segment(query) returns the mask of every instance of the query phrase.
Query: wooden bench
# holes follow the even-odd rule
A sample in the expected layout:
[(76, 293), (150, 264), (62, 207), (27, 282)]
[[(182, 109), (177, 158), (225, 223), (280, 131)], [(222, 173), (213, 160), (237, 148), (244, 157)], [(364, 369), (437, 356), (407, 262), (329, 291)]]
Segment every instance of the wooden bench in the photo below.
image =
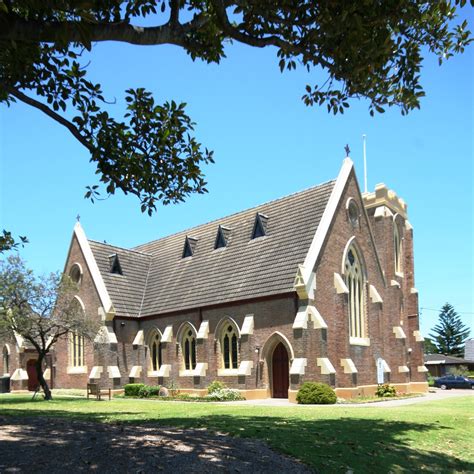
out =
[(97, 400), (101, 400), (102, 395), (107, 395), (107, 393), (110, 401), (111, 399), (111, 389), (101, 389), (98, 383), (88, 383), (87, 386), (87, 400), (91, 396), (95, 397)]

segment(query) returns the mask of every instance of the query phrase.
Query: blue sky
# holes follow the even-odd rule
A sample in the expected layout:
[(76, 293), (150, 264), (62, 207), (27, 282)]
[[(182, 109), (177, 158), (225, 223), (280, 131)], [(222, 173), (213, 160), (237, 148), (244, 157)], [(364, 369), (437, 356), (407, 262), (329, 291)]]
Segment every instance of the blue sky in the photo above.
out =
[[(64, 129), (37, 111), (20, 104), (0, 108), (0, 225), (18, 235), (27, 235), (30, 242), (20, 253), (35, 271), (48, 272), (63, 268), (76, 215), (80, 214), (82, 224), (89, 238), (130, 247), (320, 183), (336, 177), (344, 157), (344, 144), (349, 143), (358, 175), (362, 182), (362, 134), (367, 134), (368, 174), (369, 191), (378, 183), (384, 182), (408, 203), (409, 218), (414, 228), (416, 283), (422, 308), (438, 309), (448, 300), (474, 331), (473, 269), (474, 265), (473, 242), (473, 47), (439, 67), (435, 58), (425, 60), (422, 75), (426, 95), (421, 109), (404, 117), (395, 109), (371, 118), (366, 101), (352, 101), (350, 110), (341, 116), (329, 115), (324, 108), (308, 108), (301, 102), (305, 84), (320, 82), (321, 72), (308, 73), (302, 70), (280, 74), (274, 50), (259, 50), (239, 45), (227, 47), (227, 58), (218, 66), (193, 61), (176, 47), (136, 47), (110, 43), (98, 45), (91, 56), (90, 76), (102, 84), (108, 98), (117, 98), (117, 104), (109, 109), (120, 118), (124, 109), (123, 94), (128, 87), (145, 87), (153, 91), (158, 101), (171, 99), (187, 102), (188, 112), (197, 124), (196, 135), (199, 141), (215, 152), (216, 164), (206, 167), (209, 194), (193, 196), (182, 204), (160, 208), (151, 218), (141, 213), (137, 198), (118, 195), (94, 204), (83, 199), (86, 185), (95, 184), (94, 168), (88, 161), (87, 151)], [(422, 309), (421, 328), (426, 335), (437, 320), (437, 312)]]

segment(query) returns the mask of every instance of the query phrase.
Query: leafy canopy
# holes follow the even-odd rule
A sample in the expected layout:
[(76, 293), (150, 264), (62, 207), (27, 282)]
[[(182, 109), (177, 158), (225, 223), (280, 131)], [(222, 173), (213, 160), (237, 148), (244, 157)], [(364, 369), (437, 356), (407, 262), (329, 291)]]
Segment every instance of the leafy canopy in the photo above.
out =
[(112, 117), (106, 109), (107, 102), (101, 84), (88, 80), (87, 67), (90, 52), (99, 41), (116, 41), (139, 45), (171, 44), (182, 48), (194, 59), (218, 63), (224, 58), (226, 42), (239, 42), (258, 48), (271, 47), (275, 50), (278, 66), (282, 71), (303, 67), (310, 71), (321, 67), (328, 77), (324, 83), (308, 84), (302, 98), (306, 105), (325, 104), (331, 113), (343, 113), (351, 99), (368, 98), (370, 113), (383, 112), (386, 107), (398, 106), (404, 114), (418, 107), (424, 94), (420, 81), (423, 54), (437, 55), (440, 63), (454, 54), (461, 53), (472, 40), (466, 22), (455, 23), (457, 9), (465, 5), (465, 0), (432, 2), (408, 0), (385, 1), (367, 0), (354, 2), (293, 0), (80, 0), (73, 2), (62, 0), (0, 0), (0, 101), (9, 104), (19, 100), (35, 107), (68, 129), (79, 142), (88, 149), (101, 184), (88, 185), (86, 196), (92, 200), (99, 198), (103, 192), (110, 195), (118, 190), (139, 197), (142, 212), (154, 213), (158, 202), (166, 204), (182, 201), (191, 194), (207, 192), (202, 166), (213, 162), (213, 153), (202, 146), (193, 135), (194, 124), (185, 111), (186, 105), (170, 101), (158, 105), (149, 91), (139, 88), (125, 91), (127, 110), (122, 119)]
[(463, 356), (464, 350), (464, 343), (470, 333), (470, 329), (464, 324), (452, 305), (446, 303), (442, 308), (439, 317), (439, 322), (432, 330), (430, 337), (436, 348), (436, 353), (457, 356)]

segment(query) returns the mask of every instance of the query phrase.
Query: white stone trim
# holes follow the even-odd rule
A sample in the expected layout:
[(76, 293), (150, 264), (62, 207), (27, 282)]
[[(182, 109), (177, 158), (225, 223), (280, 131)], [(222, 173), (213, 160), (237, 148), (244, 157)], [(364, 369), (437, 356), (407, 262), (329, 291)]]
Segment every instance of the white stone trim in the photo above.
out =
[(426, 339), (420, 334), (422, 333), (418, 330), (414, 330), (416, 331), (413, 331), (413, 336), (414, 336), (416, 341), (418, 342), (422, 342)]
[(307, 306), (300, 306), (296, 314), (293, 325), (293, 329), (307, 329), (308, 317)]
[(418, 294), (418, 290), (415, 288), (411, 288), (410, 290), (410, 294)]
[(76, 237), (90, 272), (101, 302), (106, 314), (115, 313), (112, 302), (107, 290), (101, 274), (92, 252), (88, 241), (80, 222), (77, 222), (74, 227), (74, 234)]
[(305, 369), (307, 365), (307, 358), (294, 358), (292, 362), (290, 369), (290, 375), (304, 375), (305, 373)]
[(99, 330), (94, 340), (94, 342), (98, 343), (109, 344), (116, 344), (118, 343), (116, 335), (112, 328), (108, 326), (102, 326)]
[(371, 299), (373, 303), (383, 303), (383, 300), (377, 290), (373, 285), (369, 285), (369, 294)]
[(317, 358), (317, 364), (321, 369), (321, 374), (325, 375), (330, 374), (335, 374), (336, 372), (335, 368), (334, 367), (328, 358)]
[(385, 360), (383, 358), (383, 368), (384, 373), (391, 373), (391, 370), (389, 366)]
[(15, 339), (19, 352), (23, 352), (25, 347), (24, 344), (24, 339), (21, 335), (16, 332), (14, 332), (14, 335)]
[(43, 373), (43, 376), (45, 380), (49, 380), (51, 377), (51, 372), (50, 368), (46, 368)]
[(398, 372), (401, 373), (407, 373), (409, 372), (409, 368), (405, 365), (403, 366), (399, 366), (398, 368)]
[(341, 367), (343, 367), (344, 371), (345, 374), (349, 374), (358, 373), (358, 371), (352, 359), (348, 358), (341, 358), (340, 363), (341, 363)]
[(407, 220), (405, 220), (405, 224), (406, 230), (411, 231), (409, 230), (413, 230), (413, 227), (411, 223)]
[[(338, 205), (340, 201), (350, 174), (353, 168), (353, 161), (348, 157), (345, 158), (331, 194), (328, 201), (313, 239), (308, 252), (305, 258), (302, 268), (302, 273), (303, 279), (307, 285), (313, 283), (311, 277), (314, 267), (327, 235)], [(308, 294), (310, 290), (308, 286), (307, 290)]]
[(12, 375), (11, 378), (12, 381), (19, 381), (28, 380), (28, 375), (26, 371), (26, 370), (19, 368), (15, 370)]
[(87, 367), (88, 366), (78, 366), (76, 367), (72, 366), (68, 366), (67, 369), (67, 374), (72, 375), (86, 374), (88, 370)]
[(352, 335), (349, 339), (349, 341), (350, 345), (369, 346), (370, 346), (370, 338), (364, 337), (352, 337)]
[(195, 368), (193, 372), (193, 375), (196, 377), (205, 377), (207, 371), (208, 365), (207, 363), (197, 363)]
[(161, 342), (167, 342), (167, 343), (172, 341), (173, 333), (173, 327), (172, 325), (168, 325), (165, 329), (161, 338)]
[(144, 345), (144, 330), (139, 330), (136, 335), (132, 343), (132, 345)]
[(171, 366), (170, 364), (162, 364), (159, 369), (158, 372), (158, 377), (168, 377), (170, 376)]
[(388, 217), (393, 217), (393, 213), (391, 211), (387, 206), (382, 205), (377, 207), (376, 208), (374, 214), (374, 218), (379, 219), (377, 218)]
[(101, 366), (94, 366), (91, 371), (89, 375), (89, 379), (98, 379), (100, 378), (103, 371), (103, 367)]
[(108, 374), (109, 378), (113, 379), (116, 378), (121, 378), (121, 376), (119, 368), (116, 366), (108, 366), (107, 369)]
[(338, 294), (349, 294), (349, 289), (348, 289), (346, 284), (340, 274), (335, 272), (334, 275), (334, 286)]
[(418, 372), (423, 373), (428, 372), (428, 370), (426, 366), (424, 365), (420, 366), (418, 366), (417, 369)]
[(393, 329), (393, 333), (394, 333), (396, 338), (399, 339), (405, 339), (406, 337), (406, 335), (402, 327), (398, 326), (394, 326)]
[(390, 282), (390, 286), (395, 287), (396, 287), (400, 288), (400, 284), (399, 282), (395, 280), (391, 280)]
[(242, 326), (241, 335), (252, 335), (254, 331), (254, 316), (253, 314), (249, 314), (245, 316)]
[(141, 375), (142, 370), (142, 366), (132, 366), (129, 375), (130, 378), (139, 378)]
[(206, 320), (201, 322), (199, 329), (196, 336), (196, 339), (207, 339), (209, 334), (209, 321)]
[(218, 376), (225, 377), (234, 376), (238, 376), (239, 374), (239, 368), (235, 369), (218, 369)]
[(253, 366), (253, 361), (241, 361), (238, 370), (238, 375), (241, 376), (250, 376)]
[(159, 371), (157, 371), (149, 370), (147, 373), (147, 377), (151, 378), (156, 377), (160, 376), (159, 375)]
[(184, 369), (179, 371), (179, 376), (182, 377), (189, 377), (194, 376), (194, 370), (186, 369)]

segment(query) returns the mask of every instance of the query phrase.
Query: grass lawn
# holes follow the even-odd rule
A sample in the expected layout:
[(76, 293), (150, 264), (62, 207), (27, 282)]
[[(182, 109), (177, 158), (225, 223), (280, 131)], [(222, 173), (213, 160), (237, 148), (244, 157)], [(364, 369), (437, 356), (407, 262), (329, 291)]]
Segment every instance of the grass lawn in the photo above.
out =
[(474, 397), (464, 397), (391, 408), (374, 407), (268, 407), (236, 406), (208, 403), (159, 402), (155, 401), (119, 399), (99, 402), (75, 398), (57, 398), (51, 402), (39, 401), (31, 402), (31, 397), (24, 395), (0, 395), (0, 415), (65, 417), (71, 419), (141, 424), (152, 423), (165, 426), (204, 428), (237, 436), (263, 439), (275, 449), (300, 459), (320, 472), (346, 472), (351, 470), (355, 473), (380, 472), (416, 472), (424, 470), (431, 472), (474, 472)]

